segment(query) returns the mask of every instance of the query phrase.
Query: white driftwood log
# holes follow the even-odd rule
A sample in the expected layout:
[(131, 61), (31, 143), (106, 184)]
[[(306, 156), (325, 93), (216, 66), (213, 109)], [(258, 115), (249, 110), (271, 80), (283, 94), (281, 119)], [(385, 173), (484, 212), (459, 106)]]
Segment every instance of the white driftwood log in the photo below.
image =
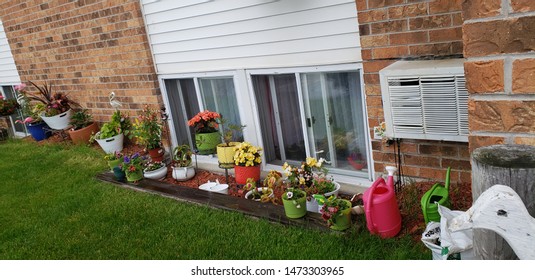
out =
[(469, 210), (453, 219), (450, 223), (449, 229), (452, 231), (462, 230), (467, 228), (492, 230), (505, 239), (519, 258), (535, 260), (535, 219), (528, 212), (520, 197), (514, 190), (507, 186), (501, 185), (495, 185), (490, 188), (481, 194), (477, 200)]
[[(498, 184), (509, 186), (518, 194), (530, 215), (535, 217), (535, 147), (526, 145), (495, 145), (476, 149), (472, 154), (472, 191), (473, 201), (476, 201), (481, 194), (491, 186)], [(474, 250), (476, 255), (483, 259), (516, 259), (514, 252), (504, 239), (492, 231), (481, 229), (474, 229)]]

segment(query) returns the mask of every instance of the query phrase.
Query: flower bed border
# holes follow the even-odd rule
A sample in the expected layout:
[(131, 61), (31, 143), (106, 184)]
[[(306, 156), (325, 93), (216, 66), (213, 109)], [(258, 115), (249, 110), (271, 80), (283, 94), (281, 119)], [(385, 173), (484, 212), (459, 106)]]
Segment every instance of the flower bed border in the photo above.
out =
[(245, 199), (244, 198), (221, 194), (188, 187), (179, 186), (156, 180), (146, 178), (136, 183), (120, 182), (115, 179), (113, 174), (109, 172), (97, 174), (96, 178), (102, 181), (114, 184), (127, 189), (155, 194), (181, 201), (207, 206), (212, 208), (238, 212), (253, 217), (266, 219), (270, 221), (286, 225), (299, 226), (307, 228), (341, 234), (346, 234), (339, 232), (334, 232), (327, 227), (320, 214), (316, 213), (308, 212), (305, 217), (298, 219), (290, 219), (286, 217), (283, 206), (270, 203), (263, 203)]

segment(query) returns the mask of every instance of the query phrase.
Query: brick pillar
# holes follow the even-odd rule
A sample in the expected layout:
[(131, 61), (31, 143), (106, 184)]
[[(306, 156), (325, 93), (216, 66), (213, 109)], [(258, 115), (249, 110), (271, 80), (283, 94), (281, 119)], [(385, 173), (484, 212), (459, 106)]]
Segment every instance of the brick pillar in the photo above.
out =
[(465, 20), (463, 27), (464, 55), (467, 59), (465, 70), (468, 91), (470, 92), (469, 107), (470, 137), (470, 150), (483, 146), (495, 144), (522, 144), (535, 145), (535, 14), (535, 0), (492, 0), (480, 1), (464, 0), (462, 4), (462, 13)]

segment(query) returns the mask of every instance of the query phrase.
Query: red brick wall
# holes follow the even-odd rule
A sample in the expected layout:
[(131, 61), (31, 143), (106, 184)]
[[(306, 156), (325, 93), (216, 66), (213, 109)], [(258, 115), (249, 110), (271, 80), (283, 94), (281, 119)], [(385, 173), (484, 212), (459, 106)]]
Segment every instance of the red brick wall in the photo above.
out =
[[(381, 92), (379, 81), (379, 71), (394, 62), (403, 59), (433, 59), (455, 57), (462, 57), (463, 49), (461, 5), (461, 0), (356, 0), (361, 40), (369, 127), (372, 129), (384, 120)], [(404, 175), (420, 178), (429, 178), (437, 180), (443, 180), (445, 176), (445, 170), (448, 166), (452, 167), (452, 181), (470, 182), (470, 170), (471, 170), (467, 143), (432, 141), (423, 141), (404, 139), (401, 142)], [(382, 173), (385, 165), (394, 165), (394, 147), (386, 145), (379, 140), (372, 140), (373, 157), (376, 171)]]
[(535, 1), (529, 0), (501, 0), (471, 1), (465, 0), (462, 4), (462, 11), (465, 21), (463, 26), (464, 54), (467, 59), (465, 63), (465, 72), (467, 80), (467, 86), (470, 93), (469, 110), (471, 136), (470, 141), (470, 150), (483, 146), (499, 143), (535, 145), (535, 14)]
[(143, 103), (158, 104), (161, 98), (140, 8), (139, 0), (116, 0), (110, 1), (88, 0), (59, 0), (47, 1), (35, 0), (27, 1), (13, 0), (0, 2), (0, 14), (21, 80), (26, 83), (31, 80), (39, 84), (45, 81), (54, 84), (57, 91), (65, 93), (91, 110), (96, 120), (107, 121), (113, 110), (109, 104), (108, 95), (112, 90), (124, 104), (122, 109), (129, 111), (130, 115), (137, 115), (134, 111), (141, 108)]

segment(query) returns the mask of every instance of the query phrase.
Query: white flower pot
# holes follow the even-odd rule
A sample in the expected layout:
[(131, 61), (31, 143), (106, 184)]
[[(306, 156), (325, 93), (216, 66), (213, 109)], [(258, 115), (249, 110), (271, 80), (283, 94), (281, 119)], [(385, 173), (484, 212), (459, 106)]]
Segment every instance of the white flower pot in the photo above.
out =
[(51, 129), (59, 130), (63, 130), (69, 126), (70, 118), (71, 120), (72, 111), (70, 108), (69, 110), (65, 112), (51, 117), (47, 117), (43, 114), (42, 113), (41, 117), (47, 124)]
[(340, 184), (336, 182), (332, 182), (335, 184), (335, 189), (331, 192), (326, 193), (323, 195), (327, 198), (333, 195), (337, 196), (339, 192), (340, 188)]
[(146, 178), (158, 180), (165, 178), (165, 177), (167, 174), (167, 168), (166, 166), (162, 166), (161, 168), (151, 171), (145, 171), (144, 169), (144, 177)]
[[(106, 153), (112, 153), (119, 152), (123, 149), (124, 135), (124, 134), (120, 133), (122, 134), (116, 135), (116, 136), (104, 139), (95, 139), (104, 151)], [(100, 132), (96, 133), (96, 138), (98, 138), (100, 134)]]
[(220, 184), (217, 182), (212, 182), (208, 181), (208, 182), (199, 186), (199, 189), (207, 191), (220, 193), (223, 194), (228, 194), (228, 184)]
[(176, 167), (172, 166), (173, 172), (172, 170), (172, 175), (175, 180), (180, 181), (186, 181), (194, 177), (195, 175), (195, 169), (193, 166), (183, 167)]
[[(253, 191), (251, 190), (249, 191), (245, 194), (245, 198), (248, 199), (252, 199), (252, 195)], [(257, 191), (261, 193), (263, 193), (263, 191), (264, 189), (267, 190), (267, 188), (257, 188)], [(268, 196), (271, 198), (275, 197), (274, 196), (273, 192)], [(260, 201), (260, 199), (253, 199), (256, 201)]]

